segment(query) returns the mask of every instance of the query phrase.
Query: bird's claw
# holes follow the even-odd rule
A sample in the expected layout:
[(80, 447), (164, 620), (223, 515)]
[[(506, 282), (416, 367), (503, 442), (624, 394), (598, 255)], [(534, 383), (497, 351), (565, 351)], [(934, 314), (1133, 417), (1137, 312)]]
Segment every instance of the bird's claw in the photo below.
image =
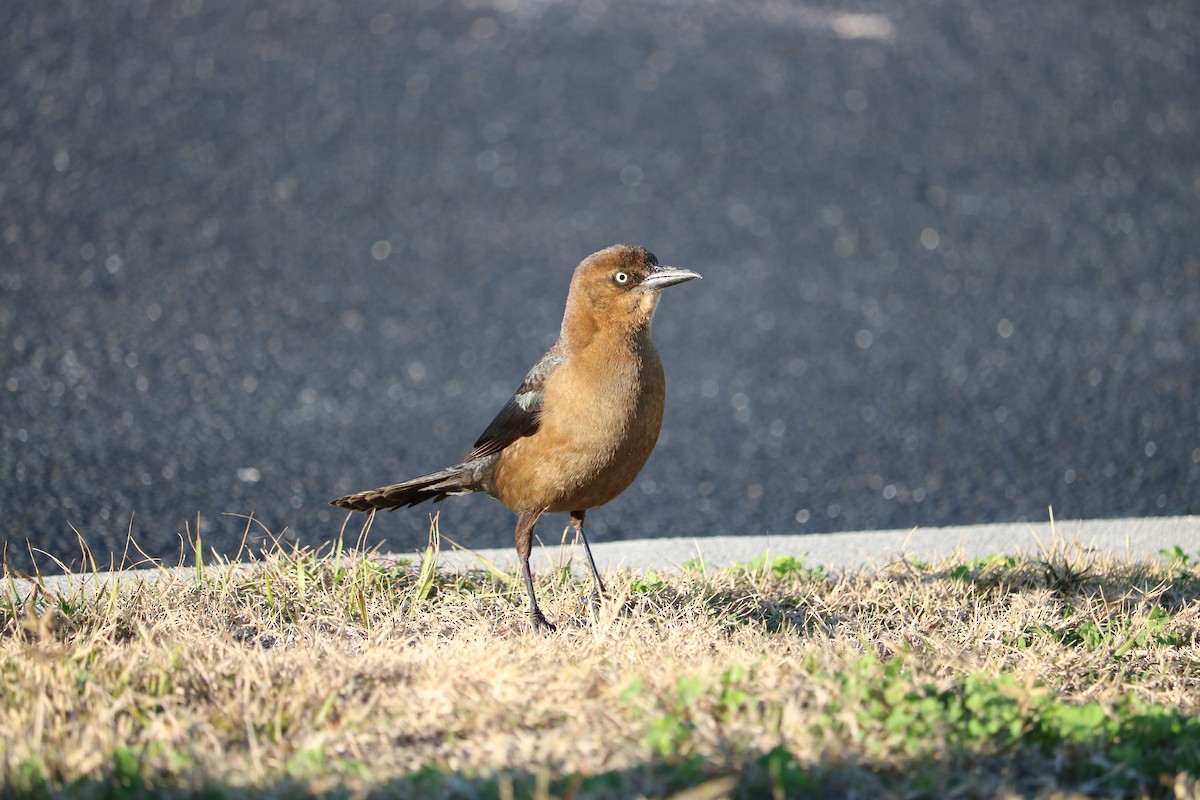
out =
[(530, 623), (535, 629), (547, 632), (553, 632), (557, 630), (556, 626), (548, 621), (539, 609), (535, 609), (530, 612)]
[(589, 607), (594, 614), (598, 614), (606, 597), (606, 595), (598, 590), (593, 590), (590, 594), (588, 600)]

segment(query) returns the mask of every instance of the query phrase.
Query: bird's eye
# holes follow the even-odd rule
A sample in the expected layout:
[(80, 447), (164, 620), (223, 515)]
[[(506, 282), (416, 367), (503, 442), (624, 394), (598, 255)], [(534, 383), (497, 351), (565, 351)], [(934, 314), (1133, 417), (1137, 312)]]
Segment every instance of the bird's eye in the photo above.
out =
[(613, 279), (618, 285), (626, 285), (629, 281), (629, 275), (625, 272), (619, 271), (614, 274)]

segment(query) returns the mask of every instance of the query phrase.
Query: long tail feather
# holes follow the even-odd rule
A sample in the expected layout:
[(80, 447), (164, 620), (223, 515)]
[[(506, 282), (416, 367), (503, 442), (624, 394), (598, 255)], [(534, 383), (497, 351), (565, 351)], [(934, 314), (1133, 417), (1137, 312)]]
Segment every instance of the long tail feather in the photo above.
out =
[(470, 476), (463, 470), (463, 464), (400, 483), (356, 493), (332, 500), (332, 505), (358, 511), (367, 511), (373, 509), (390, 509), (413, 506), (428, 500), (439, 501), (450, 495), (472, 493), (475, 489), (464, 485)]

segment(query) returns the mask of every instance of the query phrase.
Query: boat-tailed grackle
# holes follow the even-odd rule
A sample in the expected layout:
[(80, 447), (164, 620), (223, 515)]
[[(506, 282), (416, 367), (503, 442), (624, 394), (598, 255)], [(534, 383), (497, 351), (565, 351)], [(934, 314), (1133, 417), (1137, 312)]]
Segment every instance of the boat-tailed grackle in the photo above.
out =
[(651, 339), (651, 323), (662, 289), (701, 276), (690, 270), (659, 265), (654, 255), (639, 246), (615, 245), (588, 256), (574, 270), (558, 341), (529, 371), (520, 387), (476, 442), (471, 452), (457, 465), (407, 481), (338, 498), (332, 504), (354, 510), (393, 509), (453, 495), (486, 492), (517, 514), (515, 542), (528, 596), (530, 617), (535, 626), (551, 628), (537, 604), (529, 561), (536, 521), (545, 512), (567, 512), (582, 540), (592, 574), (595, 600), (605, 591), (583, 531), (584, 513), (613, 499), (632, 483), (656, 444), (663, 414), (665, 381), (662, 364)]

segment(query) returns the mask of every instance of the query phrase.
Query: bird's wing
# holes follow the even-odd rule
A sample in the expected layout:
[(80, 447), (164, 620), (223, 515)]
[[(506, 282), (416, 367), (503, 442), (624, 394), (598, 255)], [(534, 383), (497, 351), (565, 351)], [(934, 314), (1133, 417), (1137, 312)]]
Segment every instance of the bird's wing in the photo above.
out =
[(478, 439), (466, 461), (481, 458), (498, 453), (517, 439), (535, 434), (539, 427), (539, 420), (543, 405), (545, 384), (548, 378), (565, 360), (565, 356), (553, 349), (543, 356), (528, 373), (520, 387)]

